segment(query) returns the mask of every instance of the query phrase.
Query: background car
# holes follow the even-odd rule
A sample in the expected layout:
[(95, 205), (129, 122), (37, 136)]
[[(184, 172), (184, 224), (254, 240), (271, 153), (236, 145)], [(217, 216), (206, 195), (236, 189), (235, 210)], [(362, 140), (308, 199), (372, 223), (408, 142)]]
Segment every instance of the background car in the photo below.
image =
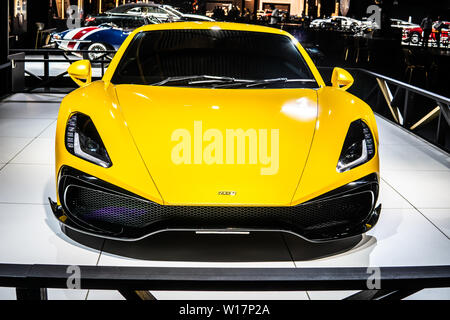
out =
[(214, 19), (213, 18), (202, 15), (194, 14), (183, 13), (180, 11), (169, 5), (162, 5), (162, 8), (167, 10), (175, 14), (176, 15), (181, 16), (183, 21), (214, 21)]
[[(56, 47), (66, 51), (83, 50), (89, 50), (94, 52), (82, 53), (83, 58), (92, 60), (102, 55), (93, 51), (117, 50), (126, 38), (134, 29), (147, 24), (154, 24), (159, 22), (156, 18), (133, 16), (118, 16), (114, 17), (102, 16), (95, 16), (86, 18), (84, 27), (66, 30), (62, 32), (51, 34), (50, 43), (54, 43)], [(81, 55), (75, 51), (74, 54)]]
[(310, 27), (315, 28), (321, 28), (322, 24), (323, 23), (329, 20), (330, 19), (314, 19), (314, 20), (310, 22)]
[(402, 41), (409, 41), (408, 38), (409, 30), (415, 28), (419, 28), (421, 27), (417, 24), (399, 19), (391, 18), (391, 27), (396, 29), (400, 29), (402, 33)]
[(414, 23), (398, 19), (391, 18), (391, 27), (393, 28), (408, 29), (412, 28), (421, 27), (417, 24), (414, 24)]
[(310, 26), (314, 28), (327, 29), (332, 29), (342, 31), (346, 31), (357, 32), (361, 30), (366, 28), (373, 27), (373, 23), (369, 21), (360, 21), (352, 18), (341, 16), (334, 16), (327, 19), (316, 19), (311, 22)]
[(129, 4), (121, 5), (106, 12), (107, 14), (112, 15), (126, 15), (149, 16), (154, 17), (164, 22), (179, 21), (215, 21), (212, 18), (205, 16), (193, 14), (186, 14), (182, 13), (169, 5), (154, 4), (140, 3), (131, 3)]
[(133, 30), (137, 28), (147, 24), (162, 23), (162, 21), (152, 16), (141, 16), (119, 15), (104, 15), (89, 16), (85, 18), (84, 22), (84, 26), (96, 26), (104, 24), (108, 24), (112, 26), (117, 28), (121, 28), (125, 30)]
[[(419, 44), (422, 42), (423, 36), (423, 29), (419, 26), (411, 28), (405, 29), (402, 40), (406, 42), (410, 42), (413, 44)], [(441, 43), (444, 42), (448, 41), (449, 37), (450, 22), (446, 21), (443, 22), (444, 25), (441, 31)], [(432, 32), (430, 35), (429, 42), (433, 42), (436, 41), (436, 35), (437, 31), (434, 27), (436, 24), (436, 20), (434, 23), (433, 21), (433, 26)]]

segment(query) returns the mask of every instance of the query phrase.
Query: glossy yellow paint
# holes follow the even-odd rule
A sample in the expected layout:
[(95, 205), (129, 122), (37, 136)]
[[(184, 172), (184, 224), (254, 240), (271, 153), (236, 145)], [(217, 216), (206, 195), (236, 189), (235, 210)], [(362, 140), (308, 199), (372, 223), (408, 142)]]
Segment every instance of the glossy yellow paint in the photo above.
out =
[[(141, 157), (128, 128), (117, 100), (114, 86), (105, 87), (103, 81), (97, 81), (70, 93), (63, 99), (59, 112), (57, 123), (55, 150), (56, 172), (58, 174), (62, 165), (67, 165), (92, 175), (159, 203), (162, 203), (162, 199)], [(106, 169), (70, 154), (66, 149), (64, 141), (66, 125), (70, 115), (75, 112), (80, 112), (90, 116), (96, 127), (106, 147), (113, 164), (110, 168)]]
[[(308, 160), (297, 189), (292, 199), (292, 205), (298, 204), (313, 198), (372, 173), (379, 173), (378, 146), (378, 134), (375, 119), (372, 111), (368, 105), (356, 97), (340, 89), (332, 87), (325, 87), (318, 90), (318, 115), (313, 142), (310, 150)], [(375, 151), (375, 156), (368, 162), (348, 171), (340, 173), (336, 171), (336, 167), (350, 123), (360, 118), (367, 123), (374, 137), (376, 146)]]
[(90, 83), (92, 78), (92, 74), (91, 65), (89, 60), (81, 60), (75, 62), (70, 65), (67, 71), (72, 80), (80, 86), (84, 86)]
[(333, 87), (343, 89), (341, 90), (346, 90), (350, 88), (354, 81), (353, 77), (345, 70), (341, 68), (335, 67), (332, 73), (331, 82)]
[[(137, 29), (129, 36), (116, 54), (102, 80), (84, 86), (66, 96), (62, 102), (57, 124), (56, 147), (56, 174), (64, 164), (70, 166), (161, 204), (174, 205), (277, 205), (282, 206), (295, 205), (379, 170), (376, 123), (371, 109), (362, 101), (338, 87), (326, 87), (316, 68), (303, 48), (292, 36), (281, 30), (251, 25), (209, 22), (189, 22), (152, 25)], [(115, 68), (131, 39), (136, 33), (148, 30), (194, 28), (200, 29), (217, 28), (276, 33), (287, 35), (295, 41), (317, 81), (320, 89), (217, 89), (145, 86), (137, 85), (114, 85), (110, 80)], [(200, 122), (202, 135), (210, 129), (225, 136), (228, 129), (254, 130), (258, 140), (265, 129), (268, 136), (277, 129), (279, 140), (279, 163), (275, 173), (263, 175), (261, 169), (268, 164), (250, 163), (250, 145), (245, 145), (246, 156), (244, 163), (226, 163), (225, 154), (222, 163), (196, 162), (194, 145), (189, 164), (173, 162), (172, 151), (180, 140), (174, 139), (174, 133), (181, 129), (192, 133), (192, 139), (196, 139), (194, 133)], [(90, 116), (99, 132), (113, 164), (110, 168), (103, 168), (72, 155), (66, 150), (64, 142), (65, 128), (68, 119), (73, 112), (81, 112)], [(350, 122), (362, 118), (371, 129), (376, 141), (376, 155), (372, 160), (354, 169), (341, 173), (336, 172), (336, 166)], [(203, 151), (212, 140), (202, 136)], [(233, 195), (222, 195), (219, 191), (234, 191)], [(352, 85), (346, 76), (344, 86)]]
[[(208, 205), (221, 204), (252, 205), (289, 205), (308, 155), (307, 151), (310, 147), (316, 123), (317, 109), (317, 95), (314, 89), (283, 89), (273, 90), (259, 89), (203, 89), (125, 85), (117, 85), (116, 90), (121, 108), (141, 154), (159, 189), (166, 204), (197, 204)], [(237, 163), (237, 141), (234, 149), (234, 163), (227, 163), (226, 156), (227, 131), (238, 129), (254, 134), (256, 155), (256, 163), (251, 164), (248, 156), (251, 152), (249, 138), (246, 142), (245, 149), (246, 159), (241, 164)], [(172, 150), (182, 139), (173, 140), (172, 136), (176, 130), (185, 130), (191, 139), (188, 150), (191, 154), (189, 158), (190, 164), (177, 164), (172, 161)], [(219, 132), (221, 137), (220, 149), (223, 153), (215, 163), (209, 165), (205, 160), (206, 147), (214, 141), (204, 141), (208, 130)], [(267, 155), (273, 154), (272, 161), (264, 165), (258, 153), (267, 140), (268, 150)], [(272, 148), (276, 140), (271, 138), (272, 133), (278, 134), (279, 147), (278, 160)], [(195, 140), (198, 136), (201, 156), (195, 161)], [(236, 191), (236, 196), (228, 197), (217, 194), (224, 190)], [(194, 123), (201, 124), (201, 131), (194, 132)], [(267, 134), (267, 138), (262, 145), (258, 142), (262, 135)]]

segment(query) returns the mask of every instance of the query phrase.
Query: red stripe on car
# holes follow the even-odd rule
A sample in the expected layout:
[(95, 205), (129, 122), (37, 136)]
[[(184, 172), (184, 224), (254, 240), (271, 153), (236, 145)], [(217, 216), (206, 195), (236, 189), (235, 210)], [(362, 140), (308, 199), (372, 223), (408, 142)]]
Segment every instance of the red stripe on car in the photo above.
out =
[[(84, 28), (76, 33), (72, 38), (72, 40), (76, 40), (79, 39), (91, 31), (92, 31), (98, 28), (99, 27), (87, 27), (89, 28)], [(68, 49), (73, 49), (76, 43), (77, 42), (69, 42), (67, 46)]]

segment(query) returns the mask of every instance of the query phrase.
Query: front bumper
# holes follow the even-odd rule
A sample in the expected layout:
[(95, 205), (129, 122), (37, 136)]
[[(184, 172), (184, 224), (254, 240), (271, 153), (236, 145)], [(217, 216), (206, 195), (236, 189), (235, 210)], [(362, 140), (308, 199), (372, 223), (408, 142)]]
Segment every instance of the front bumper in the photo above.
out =
[(313, 242), (327, 241), (359, 235), (373, 228), (379, 217), (381, 206), (375, 207), (379, 191), (378, 176), (374, 173), (336, 189), (304, 203), (294, 206), (263, 207), (247, 206), (186, 206), (160, 205), (101, 180), (69, 167), (62, 167), (58, 181), (58, 190), (61, 206), (49, 199), (54, 216), (66, 227), (87, 234), (116, 240), (135, 241), (159, 232), (173, 230), (184, 230), (215, 232), (279, 231), (291, 233)]

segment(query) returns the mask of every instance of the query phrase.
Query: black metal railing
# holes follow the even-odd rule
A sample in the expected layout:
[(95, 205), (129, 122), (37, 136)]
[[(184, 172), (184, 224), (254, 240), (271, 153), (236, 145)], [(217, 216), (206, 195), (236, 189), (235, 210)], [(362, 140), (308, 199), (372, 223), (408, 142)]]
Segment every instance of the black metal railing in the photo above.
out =
[[(26, 54), (25, 59), (13, 59), (11, 63), (42, 63), (43, 67), (43, 76), (37, 75), (28, 69), (24, 69), (25, 75), (27, 75), (34, 81), (28, 81), (28, 85), (24, 88), (24, 92), (32, 92), (38, 89), (43, 89), (47, 92), (52, 92), (52, 88), (66, 87), (70, 91), (77, 87), (73, 81), (62, 81), (67, 74), (67, 70), (56, 75), (50, 76), (50, 63), (72, 63), (79, 60), (73, 54), (80, 56), (87, 54), (93, 53), (97, 55), (94, 59), (88, 58), (94, 66), (100, 68), (100, 75), (103, 76), (107, 66), (111, 59), (110, 55), (116, 54), (114, 50), (97, 51), (83, 50), (72, 50), (69, 52), (58, 49), (11, 49), (9, 53), (17, 53), (22, 52)], [(42, 55), (44, 58), (32, 58), (36, 55)], [(65, 59), (57, 59), (51, 56), (61, 56)], [(93, 77), (94, 81), (97, 77)]]
[[(352, 75), (356, 79), (349, 91), (368, 103), (375, 112), (407, 130), (423, 138), (429, 142), (450, 153), (450, 98), (371, 71), (359, 68), (346, 68)], [(328, 79), (332, 71), (332, 67), (321, 67), (319, 68), (325, 79)]]
[[(192, 291), (302, 291), (325, 290), (361, 290), (346, 299), (401, 299), (426, 288), (435, 288), (450, 287), (450, 266), (381, 267), (375, 273), (373, 268), (354, 267), (324, 268), (196, 268), (85, 266), (51, 265), (0, 264), (0, 287), (16, 287), (17, 299), (46, 299), (47, 288), (58, 288), (67, 289), (72, 277), (73, 271), (78, 270), (78, 289), (91, 289), (118, 290), (126, 299), (154, 299), (149, 290)], [(369, 289), (368, 283), (378, 285), (377, 289)], [(378, 284), (373, 279), (379, 280)]]
[(376, 82), (370, 90), (359, 96), (364, 100), (368, 101), (374, 111), (386, 117), (407, 130), (427, 140), (437, 146), (447, 151), (450, 151), (450, 98), (425, 90), (380, 74), (363, 69), (350, 69), (348, 71), (356, 73), (356, 77), (367, 76)]

